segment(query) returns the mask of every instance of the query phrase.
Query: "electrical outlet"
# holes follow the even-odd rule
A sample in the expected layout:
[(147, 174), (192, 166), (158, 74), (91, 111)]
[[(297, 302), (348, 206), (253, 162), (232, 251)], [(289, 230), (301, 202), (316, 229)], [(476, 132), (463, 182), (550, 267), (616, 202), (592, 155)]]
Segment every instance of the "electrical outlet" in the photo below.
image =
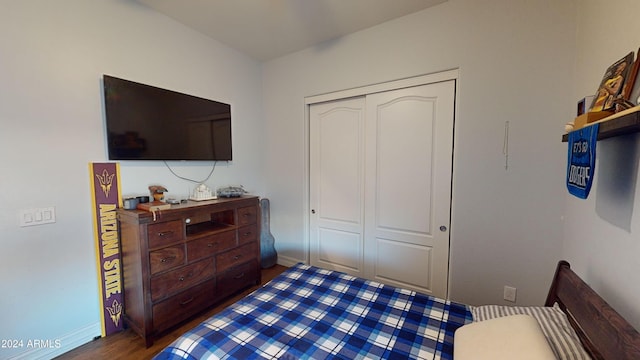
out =
[(504, 300), (512, 302), (516, 302), (516, 288), (514, 287), (508, 286), (504, 286), (504, 291), (503, 296)]

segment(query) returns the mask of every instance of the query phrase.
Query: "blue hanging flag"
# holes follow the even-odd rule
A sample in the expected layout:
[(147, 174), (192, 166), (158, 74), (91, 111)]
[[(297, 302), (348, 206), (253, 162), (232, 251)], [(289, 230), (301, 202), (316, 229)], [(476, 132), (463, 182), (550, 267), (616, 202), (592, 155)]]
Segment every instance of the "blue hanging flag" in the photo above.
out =
[(569, 133), (568, 136), (568, 153), (567, 178), (567, 186), (569, 193), (579, 198), (584, 199), (588, 197), (592, 184), (594, 173), (596, 157), (596, 147), (599, 124), (594, 124)]

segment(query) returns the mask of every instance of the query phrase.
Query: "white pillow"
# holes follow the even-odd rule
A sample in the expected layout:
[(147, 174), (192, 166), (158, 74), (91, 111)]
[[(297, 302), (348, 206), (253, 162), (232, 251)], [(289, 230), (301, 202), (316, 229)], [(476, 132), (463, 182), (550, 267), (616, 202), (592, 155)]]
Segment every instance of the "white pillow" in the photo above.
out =
[(454, 335), (454, 360), (461, 360), (471, 359), (476, 360), (510, 360), (514, 359), (523, 360), (557, 360), (548, 343), (537, 321), (529, 315), (512, 315), (479, 322), (472, 322), (457, 329)]
[(523, 307), (492, 305), (487, 305), (475, 307), (471, 309), (474, 321), (482, 321), (511, 315), (522, 314), (526, 314), (535, 318), (538, 322), (552, 350), (558, 359), (563, 360), (590, 360), (591, 358), (583, 347), (577, 335), (571, 326), (566, 316), (556, 303), (553, 307)]

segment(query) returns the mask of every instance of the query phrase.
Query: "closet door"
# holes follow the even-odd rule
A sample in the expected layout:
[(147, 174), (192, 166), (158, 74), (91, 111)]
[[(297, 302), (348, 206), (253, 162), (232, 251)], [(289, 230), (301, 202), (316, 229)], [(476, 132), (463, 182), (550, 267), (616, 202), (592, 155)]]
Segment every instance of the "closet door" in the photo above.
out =
[(312, 105), (310, 109), (310, 199), (312, 209), (310, 219), (310, 261), (312, 265), (338, 270), (357, 276), (364, 277), (364, 163), (364, 134), (365, 104), (364, 97), (341, 100)]
[(365, 96), (312, 104), (309, 109), (310, 119), (310, 261), (312, 265), (338, 270), (354, 275), (446, 298), (448, 273), (455, 80), (371, 94)]
[(447, 294), (449, 253), (449, 239), (455, 83), (454, 80), (368, 95), (366, 99), (366, 124), (365, 205), (365, 266), (367, 278), (445, 298)]

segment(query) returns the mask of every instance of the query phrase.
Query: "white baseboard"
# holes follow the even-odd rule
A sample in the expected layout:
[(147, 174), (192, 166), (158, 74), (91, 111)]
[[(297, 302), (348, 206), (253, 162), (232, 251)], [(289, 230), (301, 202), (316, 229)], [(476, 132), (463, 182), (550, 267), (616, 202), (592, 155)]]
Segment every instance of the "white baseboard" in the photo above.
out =
[(280, 266), (281, 265), (288, 267), (291, 267), (299, 263), (304, 263), (304, 261), (302, 260), (278, 255), (278, 258), (277, 262)]
[(8, 359), (13, 360), (23, 359), (36, 360), (47, 360), (63, 354), (91, 341), (97, 336), (101, 336), (102, 332), (101, 325), (98, 321), (98, 323), (88, 325), (73, 332), (65, 335), (58, 339), (36, 340), (32, 340), (29, 344), (25, 343), (24, 345), (27, 350)]

